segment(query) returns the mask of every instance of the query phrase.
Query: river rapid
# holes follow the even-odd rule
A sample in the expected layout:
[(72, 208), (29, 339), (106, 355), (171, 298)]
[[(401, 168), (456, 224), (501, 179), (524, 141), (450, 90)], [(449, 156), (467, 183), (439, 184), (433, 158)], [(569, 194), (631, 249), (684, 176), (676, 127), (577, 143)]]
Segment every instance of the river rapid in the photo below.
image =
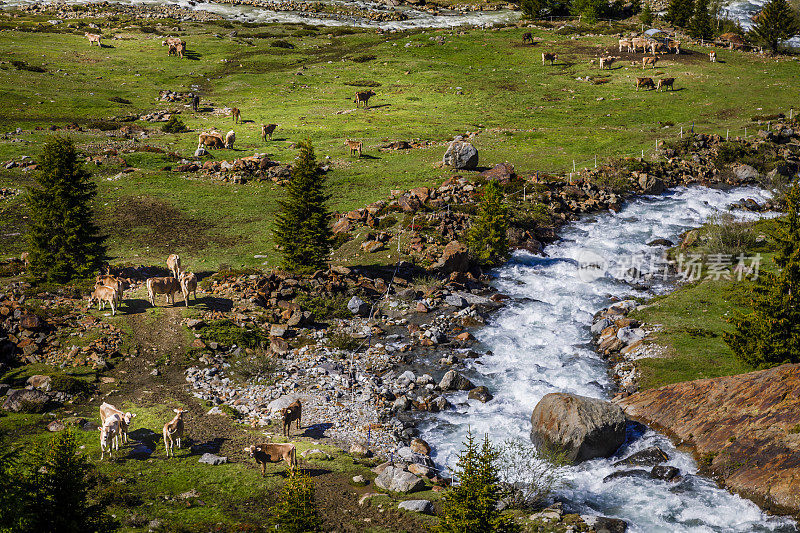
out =
[[(432, 415), (420, 428), (425, 439), (435, 448), (437, 465), (453, 469), (468, 429), (481, 438), (486, 433), (495, 444), (510, 438), (529, 442), (530, 416), (537, 402), (547, 393), (562, 392), (607, 399), (613, 391), (607, 363), (592, 350), (590, 327), (594, 313), (618, 299), (668, 290), (664, 285), (638, 291), (615, 275), (618, 266), (627, 264), (632, 254), (661, 253), (645, 244), (658, 237), (676, 241), (683, 230), (701, 225), (715, 212), (746, 196), (764, 201), (767, 194), (755, 187), (725, 191), (699, 187), (677, 189), (656, 197), (640, 197), (628, 203), (620, 213), (605, 213), (586, 217), (563, 228), (560, 240), (545, 248), (546, 258), (520, 252), (496, 272), (495, 288), (511, 297), (509, 304), (485, 327), (475, 333), (481, 348), (492, 352), (478, 359), (465, 374), (477, 385), (487, 385), (495, 398), (486, 404), (467, 399), (466, 393), (452, 399), (457, 410)], [(630, 427), (627, 442), (614, 458), (593, 460), (565, 470), (565, 485), (555, 494), (582, 514), (612, 516), (628, 521), (631, 531), (652, 532), (782, 532), (799, 531), (792, 520), (767, 515), (751, 502), (717, 487), (714, 482), (696, 475), (697, 466), (689, 455), (679, 451), (663, 436), (651, 430), (642, 431)], [(603, 477), (617, 470), (611, 463), (654, 444), (669, 453), (671, 465), (679, 468), (684, 478), (678, 483), (623, 477), (603, 484)], [(588, 250), (604, 258), (608, 265), (608, 273), (593, 282), (579, 272), (579, 263)], [(741, 213), (745, 217), (756, 217), (750, 213)]]

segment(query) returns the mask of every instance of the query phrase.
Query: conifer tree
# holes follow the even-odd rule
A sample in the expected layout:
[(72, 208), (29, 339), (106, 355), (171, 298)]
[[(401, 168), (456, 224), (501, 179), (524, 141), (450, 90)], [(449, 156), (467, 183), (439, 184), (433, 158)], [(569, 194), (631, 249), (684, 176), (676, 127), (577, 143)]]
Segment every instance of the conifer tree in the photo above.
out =
[(768, 46), (773, 53), (777, 52), (780, 41), (792, 38), (800, 33), (800, 24), (795, 13), (786, 0), (771, 0), (764, 5), (761, 11), (755, 18), (751, 31), (758, 41)]
[(329, 198), (324, 191), (325, 178), (318, 167), (312, 144), (308, 141), (300, 142), (300, 154), (292, 170), (290, 179), (286, 187), (287, 198), (279, 201), (280, 211), (277, 216), (274, 234), (276, 242), (282, 250), (284, 268), (297, 272), (307, 272), (326, 267), (333, 239), (332, 231), (329, 222), (330, 216), (326, 205)]
[(280, 499), (273, 511), (276, 524), (280, 530), (289, 533), (301, 533), (318, 530), (320, 523), (314, 504), (314, 483), (308, 475), (292, 472), (284, 485), (280, 495)]
[(709, 4), (708, 0), (696, 0), (694, 10), (694, 14), (689, 24), (689, 32), (692, 37), (696, 39), (705, 39), (705, 40), (713, 38), (713, 27), (710, 14), (709, 13)]
[(507, 233), (509, 222), (508, 208), (503, 199), (503, 193), (496, 181), (488, 181), (483, 189), (483, 197), (478, 209), (478, 213), (468, 233), (467, 240), (472, 254), (482, 266), (495, 267), (503, 263), (509, 256)]
[(23, 496), (22, 488), (17, 475), (18, 457), (17, 451), (9, 447), (5, 439), (0, 438), (0, 532), (10, 532), (19, 530), (20, 520), (20, 515), (19, 511)]
[(104, 239), (95, 223), (91, 202), (96, 195), (96, 185), (79, 162), (73, 142), (69, 138), (57, 137), (44, 146), (40, 162), (40, 170), (36, 178), (38, 186), (30, 191), (29, 198), (31, 227), (28, 236), (30, 248), (29, 253), (30, 271), (36, 279), (62, 283), (77, 278), (89, 276), (100, 267), (106, 257)]
[(459, 484), (449, 490), (445, 498), (443, 509), (440, 518), (439, 529), (441, 533), (491, 532), (504, 533), (516, 533), (521, 529), (511, 517), (503, 516), (496, 507), (502, 495), (495, 463), (499, 454), (491, 445), (486, 435), (483, 444), (479, 447), (470, 431), (467, 436), (464, 449), (459, 456), (456, 469)]
[(736, 313), (731, 320), (735, 327), (733, 332), (726, 332), (723, 338), (738, 358), (755, 368), (767, 368), (787, 363), (800, 363), (800, 184), (795, 184), (786, 195), (787, 214), (777, 221), (778, 229), (774, 236), (778, 243), (779, 247), (773, 258), (776, 268), (776, 272), (761, 272), (751, 292), (753, 311), (747, 314)]
[(652, 25), (654, 19), (652, 11), (649, 0), (643, 0), (641, 10), (639, 17), (641, 23), (647, 26)]
[(686, 27), (694, 14), (694, 0), (670, 0), (667, 11), (666, 18), (667, 21), (677, 26)]

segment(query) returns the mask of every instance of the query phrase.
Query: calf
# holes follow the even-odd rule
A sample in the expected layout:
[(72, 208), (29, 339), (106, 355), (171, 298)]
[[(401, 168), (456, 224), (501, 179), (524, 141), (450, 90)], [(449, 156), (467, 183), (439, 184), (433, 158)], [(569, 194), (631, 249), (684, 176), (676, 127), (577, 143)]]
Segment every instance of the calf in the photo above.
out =
[(112, 315), (115, 315), (115, 303), (117, 299), (117, 291), (110, 287), (101, 284), (100, 286), (96, 286), (88, 301), (87, 309), (91, 307), (95, 300), (98, 304), (98, 310), (103, 309), (108, 302), (112, 309)]
[(88, 39), (90, 47), (95, 41), (97, 43), (98, 47), (102, 47), (101, 42), (101, 35), (99, 34), (94, 34), (86, 32), (84, 36)]
[(709, 54), (709, 56), (710, 62), (715, 63), (717, 60), (717, 56), (715, 51), (711, 51)]
[(648, 42), (646, 38), (637, 37), (632, 39), (631, 44), (632, 44), (633, 52), (636, 52), (638, 48), (642, 48), (642, 52), (645, 52)]
[(225, 148), (228, 149), (232, 149), (236, 138), (235, 132), (232, 130), (226, 134), (225, 139)]
[(179, 279), (186, 306), (188, 307), (188, 298), (190, 293), (193, 293), (196, 301), (197, 278), (194, 273), (182, 272)]
[(529, 32), (523, 34), (522, 38), (522, 42), (523, 44), (528, 43), (533, 44), (533, 41), (532, 34)]
[(290, 436), (291, 423), (295, 421), (297, 422), (296, 427), (299, 431), (301, 424), (302, 407), (299, 400), (296, 400), (280, 411), (282, 417), (283, 427), (283, 433), (286, 437)]
[(225, 142), (221, 135), (215, 132), (210, 133), (201, 133), (199, 136), (198, 148), (204, 146), (210, 149), (220, 149), (224, 148)]
[(542, 55), (542, 61), (544, 66), (546, 61), (550, 61), (551, 67), (558, 58), (558, 54), (556, 53), (543, 52)]
[(365, 91), (360, 91), (355, 94), (354, 102), (355, 102), (358, 109), (360, 103), (364, 102), (364, 107), (367, 108), (368, 106), (368, 101), (371, 97), (377, 94), (371, 90)]
[(657, 61), (658, 61), (658, 57), (656, 56), (647, 56), (642, 58), (642, 65), (643, 69), (648, 65), (652, 65), (653, 70), (654, 69)]
[(362, 141), (355, 141), (348, 139), (345, 141), (345, 145), (349, 147), (350, 153), (351, 156), (357, 154), (359, 158), (362, 155), (363, 143)]
[(619, 39), (619, 52), (623, 52), (623, 48), (626, 52), (630, 52), (634, 51), (633, 47), (633, 43), (631, 39)]
[(261, 128), (262, 136), (263, 141), (266, 142), (268, 137), (271, 142), (272, 139), (272, 135), (276, 128), (277, 128), (277, 124), (262, 124)]
[(163, 427), (163, 436), (167, 458), (170, 454), (174, 457), (174, 445), (177, 441), (177, 448), (181, 449), (181, 438), (184, 432), (183, 414), (189, 411), (179, 409), (172, 409), (176, 414), (174, 418)]
[(184, 54), (186, 50), (186, 45), (183, 41), (174, 46), (176, 47), (175, 48), (176, 53), (180, 58), (184, 58)]
[(610, 69), (611, 65), (619, 58), (614, 56), (611, 56), (607, 57), (601, 57), (599, 61), (599, 65), (601, 70), (606, 68)]
[(675, 80), (675, 78), (663, 78), (658, 80), (657, 87), (657, 91), (661, 91), (662, 87), (665, 89), (668, 88), (671, 90), (675, 90), (673, 85)]
[(128, 443), (128, 430), (131, 423), (136, 414), (128, 412), (123, 413), (114, 406), (105, 402), (103, 402), (100, 407), (100, 413), (101, 423), (105, 424), (106, 420), (113, 416), (117, 416), (120, 421), (120, 435), (124, 443)]
[(110, 455), (113, 459), (113, 451), (119, 449), (118, 439), (120, 432), (120, 428), (121, 420), (118, 415), (112, 415), (104, 421), (103, 425), (98, 428), (100, 435), (101, 461), (104, 457), (104, 454), (107, 448)]
[(638, 93), (640, 87), (650, 88), (654, 88), (655, 86), (652, 78), (646, 77), (636, 77), (636, 89)]
[(108, 275), (100, 275), (96, 277), (96, 281), (95, 288), (102, 286), (110, 287), (116, 291), (117, 300), (117, 304), (121, 304), (124, 291), (131, 287), (131, 280), (128, 278), (117, 278), (114, 276), (106, 274)]
[(179, 44), (185, 44), (185, 43), (181, 38), (177, 37), (168, 37), (167, 39), (162, 41), (161, 45), (164, 46), (176, 46)]
[(167, 257), (166, 263), (168, 268), (175, 278), (179, 278), (181, 270), (181, 257), (177, 254), (172, 254)]
[(668, 43), (668, 47), (669, 51), (673, 51), (675, 55), (679, 55), (681, 52), (681, 42), (679, 41), (670, 40)]
[(231, 115), (235, 124), (238, 124), (240, 121), (240, 111), (238, 108), (234, 107), (232, 108), (231, 109)]
[(199, 112), (200, 98), (200, 96), (195, 94), (192, 98), (192, 110), (195, 112)]
[(157, 277), (153, 278), (148, 278), (146, 283), (148, 292), (148, 297), (151, 305), (155, 306), (155, 296), (158, 294), (165, 294), (165, 301), (171, 301), (172, 305), (174, 305), (174, 294), (181, 291), (180, 285), (177, 279), (173, 277)]
[(297, 465), (296, 450), (295, 445), (290, 443), (284, 444), (273, 444), (252, 445), (244, 448), (244, 451), (249, 452), (250, 456), (255, 459), (256, 463), (261, 465), (262, 476), (266, 474), (266, 463), (279, 463), (284, 460), (289, 467), (290, 471), (294, 472), (294, 470)]
[(169, 45), (168, 54), (169, 56), (178, 55), (178, 45), (172, 44)]

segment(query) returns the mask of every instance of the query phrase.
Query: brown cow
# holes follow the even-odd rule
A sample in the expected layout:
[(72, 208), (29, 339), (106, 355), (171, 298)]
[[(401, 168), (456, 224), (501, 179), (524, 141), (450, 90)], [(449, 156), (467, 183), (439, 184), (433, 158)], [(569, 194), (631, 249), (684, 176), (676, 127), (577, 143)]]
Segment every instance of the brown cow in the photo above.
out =
[(121, 304), (124, 291), (131, 287), (131, 280), (128, 278), (120, 278), (110, 275), (101, 275), (96, 277), (96, 281), (95, 288), (102, 286), (106, 286), (114, 289), (117, 293), (117, 302)]
[(286, 437), (290, 436), (291, 423), (296, 420), (297, 421), (296, 428), (299, 430), (301, 426), (302, 407), (299, 399), (291, 403), (286, 408), (279, 410), (282, 417), (283, 425), (283, 433)]
[(623, 52), (623, 48), (626, 52), (630, 52), (634, 51), (633, 45), (633, 41), (630, 39), (619, 39), (619, 52)]
[(181, 409), (172, 409), (176, 414), (174, 418), (163, 427), (163, 437), (165, 445), (165, 449), (169, 458), (170, 454), (174, 457), (174, 445), (176, 441), (179, 449), (181, 448), (181, 437), (183, 436), (184, 430), (183, 414), (189, 411)]
[(185, 303), (188, 308), (188, 298), (190, 293), (193, 293), (196, 301), (197, 297), (196, 295), (197, 283), (197, 279), (194, 273), (186, 272), (182, 272), (179, 279), (184, 298)]
[(678, 56), (681, 52), (681, 42), (679, 41), (670, 40), (668, 43), (668, 47), (669, 51), (673, 51)]
[(185, 45), (185, 43), (181, 38), (177, 37), (169, 37), (165, 40), (161, 42), (162, 46), (176, 46), (181, 43)]
[(171, 301), (172, 305), (174, 305), (174, 294), (181, 291), (180, 285), (177, 279), (173, 277), (155, 277), (153, 278), (148, 278), (146, 284), (148, 292), (148, 297), (151, 305), (155, 306), (155, 296), (158, 294), (165, 294), (165, 301)]
[(180, 58), (184, 58), (184, 54), (186, 50), (186, 45), (183, 41), (174, 46), (176, 47), (175, 48), (176, 53)]
[(216, 132), (210, 133), (201, 133), (199, 136), (198, 148), (204, 146), (210, 149), (221, 149), (225, 147), (225, 141), (222, 136), (222, 135)]
[(115, 303), (117, 299), (117, 293), (115, 289), (102, 285), (95, 288), (89, 299), (87, 309), (91, 307), (94, 301), (97, 301), (98, 305), (98, 310), (105, 308), (106, 303), (108, 303), (112, 309), (112, 315), (115, 315)]
[(610, 69), (611, 65), (619, 58), (615, 56), (610, 56), (606, 57), (601, 57), (599, 61), (599, 66), (601, 70), (606, 68)]
[(262, 124), (261, 128), (263, 141), (266, 142), (268, 136), (270, 141), (272, 140), (272, 135), (278, 125), (276, 124)]
[(254, 458), (257, 464), (261, 465), (262, 476), (266, 474), (266, 463), (279, 463), (284, 460), (288, 465), (292, 473), (297, 465), (296, 450), (295, 445), (290, 443), (284, 444), (273, 444), (252, 445), (244, 448), (244, 451), (249, 452), (250, 456)]
[(357, 141), (346, 139), (345, 145), (349, 147), (350, 153), (351, 156), (357, 154), (359, 158), (362, 155), (363, 143), (362, 141)]
[(522, 38), (522, 42), (523, 44), (528, 43), (533, 44), (533, 41), (532, 34), (529, 32), (523, 34)]
[(636, 77), (636, 89), (638, 93), (640, 87), (650, 88), (654, 88), (655, 86), (654, 82), (653, 82), (652, 78), (646, 77)]
[(94, 41), (95, 42), (96, 42), (98, 46), (102, 48), (101, 39), (102, 36), (99, 34), (94, 34), (86, 32), (85, 33), (85, 37), (88, 39), (90, 47)]
[(181, 257), (177, 254), (170, 254), (166, 261), (168, 268), (175, 278), (179, 278), (181, 270)]
[(647, 56), (642, 58), (642, 68), (644, 69), (648, 64), (653, 66), (652, 67), (654, 70), (657, 60), (658, 62), (658, 57), (656, 56)]
[(673, 86), (675, 79), (676, 78), (663, 78), (658, 80), (657, 87), (657, 91), (661, 91), (662, 87), (666, 89), (667, 88), (671, 89), (669, 90), (674, 90), (674, 86)]
[(640, 47), (644, 53), (648, 44), (648, 39), (640, 37), (634, 37), (631, 42), (634, 53)]
[(542, 55), (542, 61), (544, 66), (546, 61), (550, 61), (551, 67), (558, 58), (558, 54), (556, 53), (543, 52)]
[(358, 109), (360, 103), (363, 102), (366, 109), (368, 106), (368, 101), (371, 97), (376, 95), (375, 91), (369, 90), (365, 91), (360, 91), (355, 94), (354, 102), (355, 102)]
[(240, 111), (238, 108), (234, 107), (232, 108), (231, 109), (231, 115), (235, 124), (238, 124), (240, 121)]

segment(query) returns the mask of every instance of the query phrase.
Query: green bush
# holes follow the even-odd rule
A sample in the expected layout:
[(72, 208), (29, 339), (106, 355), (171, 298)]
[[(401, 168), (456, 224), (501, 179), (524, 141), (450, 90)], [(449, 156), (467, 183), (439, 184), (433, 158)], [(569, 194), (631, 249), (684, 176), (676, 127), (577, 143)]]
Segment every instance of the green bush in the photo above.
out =
[(288, 49), (293, 49), (294, 45), (284, 40), (279, 39), (277, 40), (270, 42), (270, 46), (279, 48)]
[(507, 237), (507, 231), (509, 223), (508, 207), (504, 200), (503, 193), (495, 181), (490, 181), (483, 187), (483, 197), (479, 206), (477, 217), (472, 221), (472, 226), (469, 230), (467, 240), (471, 253), (482, 266), (494, 267), (500, 265), (509, 257), (510, 253)]
[(244, 348), (255, 348), (264, 347), (269, 345), (269, 334), (260, 329), (248, 329), (238, 326), (229, 320), (215, 320), (199, 330), (202, 339), (206, 341), (213, 341), (227, 347), (235, 345)]
[(313, 295), (306, 293), (300, 293), (294, 301), (304, 310), (311, 312), (311, 318), (315, 321), (321, 321), (331, 319), (344, 319), (352, 316), (347, 307), (349, 299), (346, 294), (342, 293), (331, 296), (319, 295)]
[(172, 115), (168, 121), (161, 128), (164, 133), (174, 133), (172, 134), (187, 132), (188, 129), (181, 119), (176, 115)]
[(749, 251), (756, 247), (758, 234), (752, 222), (736, 220), (734, 216), (726, 213), (714, 216), (704, 228), (704, 235), (707, 242), (705, 247), (709, 254), (724, 254), (736, 256)]
[(302, 533), (319, 530), (321, 523), (316, 511), (314, 499), (314, 484), (310, 477), (305, 474), (292, 472), (282, 488), (278, 501), (273, 510), (273, 519), (279, 531), (290, 533)]
[(246, 380), (252, 380), (273, 375), (277, 368), (275, 358), (265, 350), (261, 349), (254, 349), (253, 352), (240, 356), (232, 365), (234, 372)]
[(88, 393), (91, 389), (90, 385), (87, 382), (65, 374), (55, 374), (51, 376), (51, 389), (55, 391), (71, 394), (83, 394)]
[(342, 332), (337, 332), (329, 336), (329, 345), (334, 348), (342, 351), (349, 352), (357, 350), (361, 346), (364, 341), (346, 333)]

